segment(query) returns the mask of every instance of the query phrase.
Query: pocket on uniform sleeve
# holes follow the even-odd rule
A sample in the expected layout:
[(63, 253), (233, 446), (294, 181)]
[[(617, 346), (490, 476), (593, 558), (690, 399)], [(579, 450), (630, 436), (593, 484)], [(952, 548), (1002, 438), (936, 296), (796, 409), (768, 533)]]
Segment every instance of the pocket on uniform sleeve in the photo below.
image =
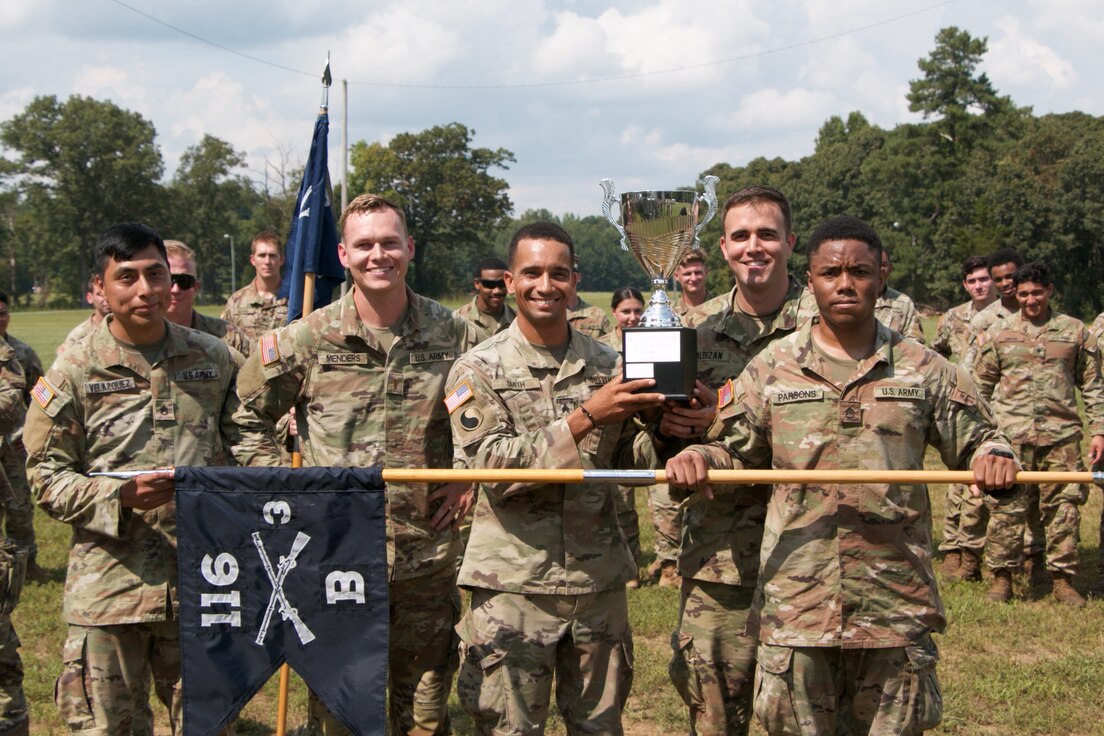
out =
[(82, 630), (71, 628), (62, 650), (63, 671), (55, 682), (54, 699), (60, 714), (72, 731), (88, 730), (96, 726), (88, 690), (88, 676), (86, 662), (86, 633)]

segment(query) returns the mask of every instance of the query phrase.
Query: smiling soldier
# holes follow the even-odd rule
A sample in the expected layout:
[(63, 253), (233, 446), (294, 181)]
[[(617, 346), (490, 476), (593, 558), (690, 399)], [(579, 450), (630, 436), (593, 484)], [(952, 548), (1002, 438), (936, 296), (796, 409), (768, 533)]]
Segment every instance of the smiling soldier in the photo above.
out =
[(506, 302), (507, 291), (504, 276), (507, 265), (498, 258), (489, 257), (483, 259), (477, 264), (473, 281), (473, 287), (476, 293), (472, 300), (458, 309), (457, 313), (472, 323), (480, 342), (506, 329), (514, 318), (515, 312)]

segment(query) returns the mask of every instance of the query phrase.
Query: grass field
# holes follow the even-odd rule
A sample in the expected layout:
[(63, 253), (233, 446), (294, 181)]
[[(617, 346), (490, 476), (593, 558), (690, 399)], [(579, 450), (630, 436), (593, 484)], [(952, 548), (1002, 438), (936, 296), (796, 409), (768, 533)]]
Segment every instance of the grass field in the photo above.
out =
[[(941, 586), (949, 621), (947, 632), (936, 639), (943, 653), (939, 671), (945, 697), (944, 722), (934, 733), (967, 736), (1002, 736), (1008, 734), (1104, 735), (1104, 719), (1099, 715), (1104, 697), (1104, 602), (1093, 600), (1085, 610), (1071, 610), (1048, 600), (1018, 601), (998, 607), (984, 601), (985, 583), (946, 583)], [(60, 604), (68, 544), (68, 528), (37, 511), (36, 521), (41, 563), (52, 573), (49, 583), (28, 585), (13, 618), (23, 644), (22, 653), (26, 671), (25, 688), (31, 705), (32, 733), (47, 735), (67, 733), (52, 703), (53, 682), (60, 669), (59, 654), (66, 629), (60, 619)], [(677, 618), (678, 594), (672, 590), (648, 586), (629, 593), (636, 648), (634, 693), (625, 714), (626, 731), (631, 734), (687, 733), (688, 729), (682, 704), (668, 682), (669, 637)], [(82, 311), (18, 312), (12, 316), (11, 333), (33, 345), (48, 366), (56, 347), (68, 330), (88, 314)], [(1101, 512), (1101, 491), (1095, 487), (1083, 512), (1081, 552), (1085, 572), (1075, 583), (1084, 592), (1095, 580), (1099, 543), (1097, 525)], [(275, 685), (274, 681), (245, 709), (239, 732), (245, 734), (273, 734), (275, 721)], [(294, 727), (305, 720), (305, 687), (293, 678), (289, 724)], [(931, 492), (938, 537), (946, 487), (932, 485)], [(650, 550), (652, 535), (643, 496), (638, 495), (644, 550)], [(453, 710), (457, 733), (471, 733), (470, 724), (454, 701)], [(588, 301), (606, 308), (608, 294), (583, 294)], [(160, 732), (168, 731), (159, 708)], [(555, 722), (549, 731), (562, 734), (562, 727)], [(928, 468), (939, 468), (938, 461), (929, 457)], [(925, 331), (931, 336), (935, 325), (926, 322)], [(642, 563), (651, 564), (650, 551)]]

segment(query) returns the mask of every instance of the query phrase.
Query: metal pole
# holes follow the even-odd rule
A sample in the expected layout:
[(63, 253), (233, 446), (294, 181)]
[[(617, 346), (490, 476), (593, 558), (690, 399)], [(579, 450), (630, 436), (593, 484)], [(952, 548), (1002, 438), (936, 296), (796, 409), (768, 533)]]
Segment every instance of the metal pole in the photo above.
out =
[(341, 146), (342, 146), (341, 167), (341, 184), (342, 188), (341, 207), (343, 213), (348, 203), (347, 181), (348, 159), (348, 90), (347, 79), (342, 79), (343, 105), (343, 116)]

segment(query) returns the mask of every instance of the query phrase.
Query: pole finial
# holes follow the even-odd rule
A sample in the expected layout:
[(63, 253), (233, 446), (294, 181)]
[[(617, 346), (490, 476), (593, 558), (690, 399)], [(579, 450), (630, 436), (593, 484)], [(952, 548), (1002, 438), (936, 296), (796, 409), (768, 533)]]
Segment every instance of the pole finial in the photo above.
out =
[(321, 112), (328, 112), (328, 105), (329, 89), (332, 83), (332, 78), (330, 66), (330, 52), (327, 51), (326, 63), (321, 76), (321, 81), (323, 86), (321, 106)]

